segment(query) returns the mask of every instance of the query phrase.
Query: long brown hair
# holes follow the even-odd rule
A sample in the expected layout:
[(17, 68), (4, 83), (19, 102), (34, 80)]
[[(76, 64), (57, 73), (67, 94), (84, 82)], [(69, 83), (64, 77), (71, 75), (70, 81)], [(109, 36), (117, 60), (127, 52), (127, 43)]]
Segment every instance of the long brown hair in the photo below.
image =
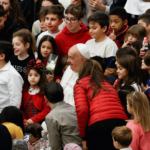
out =
[(127, 95), (127, 100), (129, 104), (130, 107), (133, 108), (133, 112), (134, 118), (133, 122), (139, 122), (142, 127), (144, 131), (145, 132), (146, 132), (150, 131), (150, 114), (149, 101), (146, 95), (141, 92), (135, 91), (137, 92), (132, 92)]
[(25, 46), (28, 42), (30, 45), (28, 49), (28, 54), (32, 56), (34, 56), (34, 52), (38, 51), (37, 50), (36, 46), (35, 41), (30, 31), (26, 29), (22, 29), (18, 31), (13, 34), (13, 39), (15, 37), (19, 37), (21, 42), (22, 42)]
[(40, 71), (40, 69), (36, 68), (32, 69), (31, 69), (26, 72), (24, 84), (23, 88), (27, 90), (28, 90), (29, 86), (30, 88), (30, 83), (28, 81), (28, 76), (30, 72), (30, 70), (35, 70), (39, 75), (40, 73), (40, 80), (38, 84), (39, 90), (40, 88), (40, 93), (38, 94), (44, 94), (44, 88), (47, 82), (46, 75), (45, 71)]
[(125, 86), (129, 86), (133, 84), (134, 83), (135, 83), (140, 87), (142, 83), (142, 79), (141, 75), (140, 66), (138, 61), (134, 56), (128, 55), (122, 55), (118, 57), (117, 57), (116, 61), (117, 61), (119, 65), (126, 69), (128, 72), (128, 76), (124, 79), (120, 79), (119, 82), (118, 88), (120, 88), (123, 83)]
[(20, 29), (23, 28), (27, 28), (27, 22), (26, 24), (25, 19), (19, 4), (18, 1), (19, 0), (9, 0), (10, 2), (11, 8), (9, 9), (10, 11), (9, 15), (14, 19), (16, 23), (18, 28)]
[(77, 84), (79, 84), (79, 80), (83, 78), (91, 75), (90, 82), (92, 90), (93, 88), (93, 94), (92, 92), (91, 98), (92, 98), (99, 93), (101, 88), (105, 89), (103, 90), (109, 90), (106, 87), (102, 86), (102, 81), (103, 83), (106, 79), (103, 73), (101, 65), (96, 61), (94, 60), (89, 59), (87, 60), (81, 64), (80, 69), (79, 67), (78, 73), (79, 77), (77, 81)]

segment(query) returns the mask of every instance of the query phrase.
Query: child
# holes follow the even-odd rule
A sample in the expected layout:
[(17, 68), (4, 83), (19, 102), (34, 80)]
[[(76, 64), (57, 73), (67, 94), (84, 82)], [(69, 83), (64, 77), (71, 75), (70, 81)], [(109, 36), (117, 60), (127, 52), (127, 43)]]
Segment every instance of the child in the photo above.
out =
[(136, 91), (141, 91), (141, 86), (142, 82), (141, 79), (141, 75), (139, 63), (137, 59), (136, 58), (136, 57), (129, 55), (122, 55), (119, 57), (117, 57), (116, 62), (115, 64), (117, 65), (117, 69), (118, 77), (117, 81), (114, 84), (115, 88), (119, 90), (121, 86), (132, 86), (135, 90)]
[(50, 148), (48, 140), (47, 141), (42, 138), (41, 132), (43, 129), (40, 124), (36, 123), (31, 123), (33, 124), (28, 125), (25, 130), (26, 130), (26, 133), (30, 133), (31, 134), (30, 138), (28, 142), (28, 146), (29, 150), (50, 150)]
[(41, 29), (40, 33), (38, 33), (35, 37), (36, 41), (38, 37), (42, 32), (47, 31), (47, 29), (45, 23), (45, 10), (43, 9), (41, 9), (39, 13), (40, 29)]
[[(69, 64), (67, 61), (68, 57), (69, 56), (64, 55), (66, 56), (62, 56), (58, 63), (58, 65), (56, 69), (56, 74), (58, 75), (56, 78), (56, 82), (60, 83), (61, 81), (61, 79), (66, 69), (68, 68)], [(57, 73), (58, 73), (59, 74), (57, 74)]]
[(1, 4), (4, 8), (5, 13), (9, 15), (10, 17), (14, 19), (16, 24), (19, 29), (26, 28), (27, 28), (27, 24), (26, 23), (21, 9), (19, 5), (18, 0), (0, 0), (0, 6)]
[(58, 28), (59, 25), (63, 22), (62, 18), (64, 17), (64, 8), (60, 5), (51, 5), (53, 6), (49, 6), (44, 8), (45, 12), (45, 24), (47, 28), (48, 31), (46, 31), (44, 32), (39, 35), (37, 40), (36, 44), (37, 48), (41, 39), (44, 35), (48, 35), (54, 37), (54, 39), (59, 32), (60, 32)]
[(150, 14), (144, 14), (138, 17), (138, 24), (143, 26), (144, 27), (145, 27), (147, 34), (146, 35), (149, 40), (150, 38)]
[(27, 71), (26, 66), (30, 60), (34, 59), (34, 54), (33, 54), (36, 50), (35, 41), (32, 35), (29, 30), (25, 29), (23, 29), (13, 34), (13, 40), (12, 40), (14, 51), (15, 57), (14, 55), (11, 59), (11, 63), (15, 69), (19, 72), (23, 79), (24, 79), (25, 74)]
[(109, 17), (110, 15), (110, 26), (106, 34), (110, 38), (115, 41), (116, 45), (117, 43), (118, 48), (122, 48), (121, 47), (123, 44), (125, 37), (126, 31), (128, 30), (129, 26), (127, 25), (128, 23), (128, 19), (127, 21), (128, 17), (127, 14), (124, 8), (118, 7), (114, 9), (110, 12)]
[(130, 114), (134, 115), (134, 120), (129, 120), (126, 126), (131, 129), (131, 130), (133, 134), (133, 139), (130, 145), (130, 147), (134, 150), (149, 150), (150, 148), (150, 116), (149, 118), (150, 114), (149, 102), (145, 94), (135, 91), (137, 92), (132, 92), (127, 95), (127, 109)]
[(0, 5), (0, 21), (1, 19), (0, 26), (0, 40), (9, 41), (7, 42), (12, 42), (12, 38), (13, 32), (14, 32), (18, 31), (17, 26), (16, 28), (15, 22), (12, 18), (5, 14), (3, 6)]
[(76, 4), (77, 5), (73, 4), (69, 5), (65, 12), (65, 21), (66, 25), (62, 31), (57, 35), (55, 39), (57, 44), (58, 49), (60, 57), (64, 55), (68, 55), (68, 52), (70, 48), (74, 45), (78, 44), (79, 43), (85, 43), (89, 40), (91, 39), (91, 35), (89, 33), (87, 26), (83, 24), (82, 23), (84, 15), (84, 13), (81, 6)]
[(125, 150), (132, 150), (132, 148), (128, 146), (131, 144), (132, 140), (132, 132), (129, 128), (125, 126), (120, 126), (122, 127), (115, 127), (112, 132), (111, 134), (112, 136), (114, 146), (116, 149)]
[(46, 77), (43, 63), (38, 59), (37, 61), (34, 59), (30, 61), (27, 66), (27, 70), (24, 87), (23, 94), (22, 98), (23, 97), (22, 101), (21, 110), (23, 114), (24, 119), (28, 121), (25, 122), (28, 124), (30, 124), (34, 122), (40, 122), (45, 119), (46, 116), (50, 111), (48, 107), (44, 98), (44, 94), (43, 93), (44, 87), (47, 81), (46, 82)]
[[(148, 53), (142, 61), (142, 66), (140, 67), (144, 70), (147, 70), (150, 75), (150, 54), (148, 51)], [(142, 89), (150, 100), (150, 76), (147, 80), (146, 85), (145, 83), (145, 87), (142, 87)]]
[(22, 91), (23, 81), (21, 76), (20, 75), (14, 68), (11, 64), (10, 61), (10, 59), (13, 54), (13, 47), (11, 43), (4, 41), (0, 41), (0, 112), (7, 106), (15, 106), (18, 108), (20, 107), (22, 95)]
[(109, 26), (109, 18), (106, 14), (98, 12), (95, 12), (90, 16), (88, 20), (89, 24), (89, 31), (93, 39), (87, 41), (86, 44), (88, 47), (90, 51), (90, 57), (98, 56), (104, 58), (105, 58), (107, 66), (107, 69), (106, 69), (104, 74), (107, 75), (112, 75), (117, 76), (116, 69), (115, 60), (115, 56), (118, 49), (118, 48), (114, 41), (113, 41), (108, 37), (105, 34)]
[(129, 45), (129, 46), (134, 42), (139, 40), (143, 40), (146, 35), (146, 30), (143, 26), (139, 25), (134, 25), (130, 27), (126, 33), (125, 39), (124, 43), (122, 47), (125, 47)]
[[(43, 64), (44, 64), (44, 68), (46, 67), (48, 59), (51, 53), (56, 54), (57, 45), (56, 44), (55, 40), (52, 36), (46, 35), (40, 40), (40, 42), (38, 48), (38, 59), (42, 60)], [(48, 82), (55, 80), (54, 79), (54, 74), (51, 75), (49, 74), (46, 75)]]

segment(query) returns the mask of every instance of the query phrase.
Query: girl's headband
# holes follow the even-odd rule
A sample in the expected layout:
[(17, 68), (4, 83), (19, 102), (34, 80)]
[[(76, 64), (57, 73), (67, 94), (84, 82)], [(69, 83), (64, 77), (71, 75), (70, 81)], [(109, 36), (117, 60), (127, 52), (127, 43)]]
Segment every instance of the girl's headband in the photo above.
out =
[(39, 69), (40, 71), (44, 71), (44, 66), (41, 60), (37, 59), (39, 60), (32, 59), (32, 61), (31, 59), (27, 65), (27, 70), (29, 71), (31, 69)]

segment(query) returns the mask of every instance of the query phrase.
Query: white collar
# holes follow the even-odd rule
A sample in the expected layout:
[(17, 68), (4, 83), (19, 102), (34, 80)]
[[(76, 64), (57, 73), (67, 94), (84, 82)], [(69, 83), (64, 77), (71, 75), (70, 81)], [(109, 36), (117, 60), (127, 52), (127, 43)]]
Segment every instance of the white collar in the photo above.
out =
[(33, 88), (29, 87), (28, 91), (30, 95), (34, 95), (38, 93), (40, 90), (39, 88)]
[(10, 61), (1, 69), (0, 70), (0, 71), (9, 70), (10, 66), (11, 66)]
[(132, 148), (130, 147), (125, 148), (119, 149), (122, 150), (132, 150)]

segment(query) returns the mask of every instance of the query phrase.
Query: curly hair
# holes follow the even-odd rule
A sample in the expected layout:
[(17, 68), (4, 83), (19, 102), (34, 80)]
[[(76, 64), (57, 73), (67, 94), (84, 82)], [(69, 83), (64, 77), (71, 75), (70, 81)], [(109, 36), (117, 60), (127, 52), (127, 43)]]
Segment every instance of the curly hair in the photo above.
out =
[(26, 28), (27, 28), (27, 22), (26, 24), (25, 19), (19, 4), (18, 1), (19, 0), (10, 0), (10, 4), (11, 6), (9, 15), (15, 20), (16, 24), (19, 29)]

